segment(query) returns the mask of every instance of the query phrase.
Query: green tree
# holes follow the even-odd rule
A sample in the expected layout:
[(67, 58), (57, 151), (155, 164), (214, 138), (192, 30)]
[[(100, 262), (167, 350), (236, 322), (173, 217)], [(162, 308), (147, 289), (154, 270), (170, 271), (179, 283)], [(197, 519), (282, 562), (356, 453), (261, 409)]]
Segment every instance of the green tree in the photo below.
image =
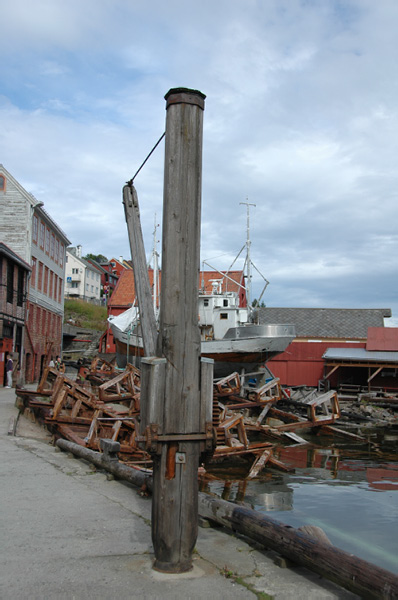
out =
[(261, 303), (262, 304), (259, 304), (257, 299), (254, 299), (252, 303), (252, 306), (255, 307), (265, 307), (265, 304), (263, 300)]
[(108, 258), (101, 254), (95, 255), (91, 253), (88, 253), (87, 255), (83, 257), (86, 260), (93, 260), (99, 263), (104, 262), (108, 262)]

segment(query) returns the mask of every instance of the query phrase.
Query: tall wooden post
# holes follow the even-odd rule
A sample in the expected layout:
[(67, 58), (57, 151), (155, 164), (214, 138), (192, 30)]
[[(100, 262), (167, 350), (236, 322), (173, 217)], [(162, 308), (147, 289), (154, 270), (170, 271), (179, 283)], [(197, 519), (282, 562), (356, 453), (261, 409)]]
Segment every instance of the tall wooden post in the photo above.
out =
[(192, 554), (197, 537), (198, 519), (198, 471), (200, 451), (200, 443), (197, 438), (201, 428), (200, 389), (200, 337), (198, 325), (198, 297), (200, 257), (202, 144), (204, 96), (200, 91), (179, 88), (170, 90), (165, 96), (167, 113), (166, 120), (162, 258), (162, 285), (157, 356), (166, 359), (163, 413), (161, 417), (161, 434), (174, 440), (162, 442), (159, 454), (154, 456), (153, 478), (154, 486), (152, 506), (152, 538), (155, 554), (154, 568), (162, 571), (180, 573), (192, 568)]

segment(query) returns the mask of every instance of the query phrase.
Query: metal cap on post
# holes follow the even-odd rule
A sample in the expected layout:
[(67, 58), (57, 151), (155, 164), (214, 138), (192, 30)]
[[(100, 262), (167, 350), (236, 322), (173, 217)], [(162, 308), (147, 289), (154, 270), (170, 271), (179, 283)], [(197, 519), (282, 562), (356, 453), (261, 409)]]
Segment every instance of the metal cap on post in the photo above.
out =
[(166, 110), (173, 104), (181, 104), (181, 103), (197, 105), (204, 111), (205, 105), (205, 100), (206, 96), (200, 91), (186, 88), (171, 88), (166, 94), (164, 98), (167, 101), (166, 106)]

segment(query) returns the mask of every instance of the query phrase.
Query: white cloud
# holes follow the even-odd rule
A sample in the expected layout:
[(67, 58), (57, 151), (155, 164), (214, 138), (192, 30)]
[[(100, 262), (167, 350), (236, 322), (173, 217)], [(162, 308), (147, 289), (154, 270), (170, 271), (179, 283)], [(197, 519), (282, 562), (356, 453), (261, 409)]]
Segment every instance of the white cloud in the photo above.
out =
[[(264, 301), (274, 305), (375, 306), (390, 307), (398, 314), (396, 222), (398, 218), (396, 155), (398, 134), (398, 115), (396, 89), (398, 3), (392, 0), (353, 0), (343, 3), (331, 0), (316, 4), (299, 0), (227, 1), (179, 2), (106, 0), (14, 2), (1, 1), (2, 21), (7, 23), (0, 40), (3, 62), (0, 86), (0, 160), (29, 191), (33, 192), (74, 242), (83, 244), (83, 252), (129, 256), (129, 249), (121, 199), (122, 184), (133, 175), (165, 129), (165, 94), (170, 87), (184, 86), (200, 89), (207, 95), (204, 122), (202, 256), (218, 258), (216, 267), (227, 268), (246, 239), (246, 215), (242, 200), (256, 204), (251, 213), (252, 254), (255, 263), (271, 282)], [(136, 179), (147, 250), (149, 254), (155, 211), (161, 221), (164, 147), (162, 143)]]

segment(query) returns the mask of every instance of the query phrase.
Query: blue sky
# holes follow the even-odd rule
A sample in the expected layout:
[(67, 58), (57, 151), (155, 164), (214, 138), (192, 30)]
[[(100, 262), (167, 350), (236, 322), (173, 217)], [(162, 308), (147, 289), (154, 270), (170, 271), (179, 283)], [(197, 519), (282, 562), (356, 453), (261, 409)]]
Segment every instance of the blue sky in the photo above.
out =
[[(121, 197), (122, 184), (132, 177), (165, 128), (165, 94), (170, 88), (182, 86), (201, 90), (207, 96), (204, 118), (202, 257), (221, 269), (229, 266), (246, 240), (246, 199), (257, 206), (251, 209), (252, 259), (270, 283), (263, 300), (270, 306), (361, 308), (392, 308), (394, 319), (389, 322), (398, 326), (398, 182), (397, 159), (398, 3), (394, 0), (215, 0), (193, 1), (61, 0), (0, 0), (2, 73), (0, 84), (0, 160), (18, 181), (39, 199), (75, 245), (81, 244), (85, 253), (130, 257)], [(136, 179), (146, 246), (150, 254), (155, 215), (161, 224), (164, 150), (163, 142)], [(255, 276), (253, 295), (259, 294), (261, 283)]]

